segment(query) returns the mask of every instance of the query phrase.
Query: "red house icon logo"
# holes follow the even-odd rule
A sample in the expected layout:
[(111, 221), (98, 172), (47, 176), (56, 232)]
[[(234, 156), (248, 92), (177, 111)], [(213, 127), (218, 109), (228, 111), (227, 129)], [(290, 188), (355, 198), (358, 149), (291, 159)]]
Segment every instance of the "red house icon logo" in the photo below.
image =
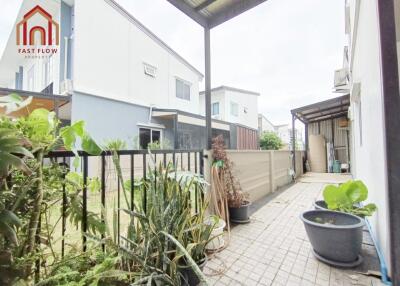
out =
[[(59, 45), (59, 24), (55, 21), (53, 19), (51, 15), (41, 7), (37, 5), (27, 13), (26, 13), (21, 21), (17, 24), (16, 29), (16, 39), (17, 45), (21, 45), (21, 29), (22, 31), (22, 45), (36, 45), (35, 38), (36, 33), (39, 33), (40, 37), (40, 45), (52, 45), (54, 44)], [(47, 21), (47, 25), (38, 25), (34, 26), (29, 29), (28, 26), (30, 19), (38, 13), (42, 17)], [(53, 43), (53, 29), (55, 29), (55, 43)]]

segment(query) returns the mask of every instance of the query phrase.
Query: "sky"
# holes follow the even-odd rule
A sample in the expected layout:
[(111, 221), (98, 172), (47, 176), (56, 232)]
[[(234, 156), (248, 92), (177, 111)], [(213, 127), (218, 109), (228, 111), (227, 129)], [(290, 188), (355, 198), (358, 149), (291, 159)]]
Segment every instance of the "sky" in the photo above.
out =
[[(269, 0), (255, 8), (213, 29), (211, 33), (211, 74), (213, 87), (225, 85), (259, 92), (259, 112), (264, 114), (273, 124), (285, 124), (291, 121), (290, 110), (294, 108), (331, 98), (339, 95), (332, 92), (334, 70), (341, 68), (345, 41), (344, 24), (344, 0)], [(204, 54), (203, 29), (197, 24), (170, 4), (165, 0), (115, 0), (135, 17), (204, 74)], [(0, 0), (0, 55), (2, 53), (15, 21), (22, 0)], [(199, 88), (204, 90), (204, 79)]]

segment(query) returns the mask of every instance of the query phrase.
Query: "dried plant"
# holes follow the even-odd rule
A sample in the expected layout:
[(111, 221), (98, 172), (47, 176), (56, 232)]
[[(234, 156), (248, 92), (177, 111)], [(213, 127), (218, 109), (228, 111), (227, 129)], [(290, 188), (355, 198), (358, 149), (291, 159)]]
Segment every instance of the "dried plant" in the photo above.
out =
[(227, 195), (229, 207), (237, 208), (242, 206), (246, 202), (248, 198), (248, 194), (243, 192), (240, 183), (233, 173), (233, 169), (234, 165), (232, 161), (228, 157), (225, 150), (225, 145), (224, 140), (222, 134), (213, 139), (212, 147), (213, 151), (213, 155), (216, 165), (222, 169), (222, 174), (220, 175), (224, 177), (225, 187), (225, 191)]

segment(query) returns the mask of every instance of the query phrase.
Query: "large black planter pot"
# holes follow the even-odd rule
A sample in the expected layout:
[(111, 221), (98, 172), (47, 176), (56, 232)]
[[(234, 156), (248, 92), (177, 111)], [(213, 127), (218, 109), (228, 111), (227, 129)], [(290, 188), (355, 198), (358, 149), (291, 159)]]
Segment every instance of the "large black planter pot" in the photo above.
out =
[(345, 213), (325, 210), (311, 210), (303, 213), (300, 217), (303, 222), (315, 255), (319, 260), (332, 265), (340, 267), (353, 267), (358, 265), (363, 261), (360, 255), (362, 244), (362, 231), (364, 224), (363, 219), (353, 215)]
[(251, 202), (247, 201), (246, 200), (242, 206), (237, 208), (231, 207), (229, 207), (229, 212), (230, 220), (235, 223), (246, 223), (250, 222), (249, 207), (250, 209)]
[(314, 201), (313, 204), (314, 208), (317, 210), (329, 210), (327, 205), (325, 201), (323, 200), (316, 200), (318, 201)]
[[(190, 266), (181, 266), (180, 265), (179, 270), (183, 277), (181, 280), (182, 285), (196, 286), (197, 285), (200, 283), (200, 280), (196, 274)], [(197, 263), (197, 264), (202, 272), (207, 262), (207, 257), (204, 257), (202, 260)]]

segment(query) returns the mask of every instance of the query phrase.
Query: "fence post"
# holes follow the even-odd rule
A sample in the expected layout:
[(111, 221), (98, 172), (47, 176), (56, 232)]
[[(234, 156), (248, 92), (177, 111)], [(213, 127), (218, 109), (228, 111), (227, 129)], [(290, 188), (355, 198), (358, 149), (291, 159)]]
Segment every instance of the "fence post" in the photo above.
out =
[(275, 168), (274, 155), (274, 151), (269, 151), (270, 156), (269, 160), (270, 159), (269, 165), (270, 171), (270, 184), (271, 192), (274, 192), (276, 187), (275, 182), (275, 178), (274, 174)]
[(88, 159), (87, 154), (83, 155), (83, 192), (82, 194), (83, 206), (82, 229), (83, 235), (82, 239), (83, 243), (83, 252), (86, 252), (87, 247), (86, 244), (86, 237), (85, 235), (87, 231), (88, 226), (87, 223), (87, 188), (88, 168)]

